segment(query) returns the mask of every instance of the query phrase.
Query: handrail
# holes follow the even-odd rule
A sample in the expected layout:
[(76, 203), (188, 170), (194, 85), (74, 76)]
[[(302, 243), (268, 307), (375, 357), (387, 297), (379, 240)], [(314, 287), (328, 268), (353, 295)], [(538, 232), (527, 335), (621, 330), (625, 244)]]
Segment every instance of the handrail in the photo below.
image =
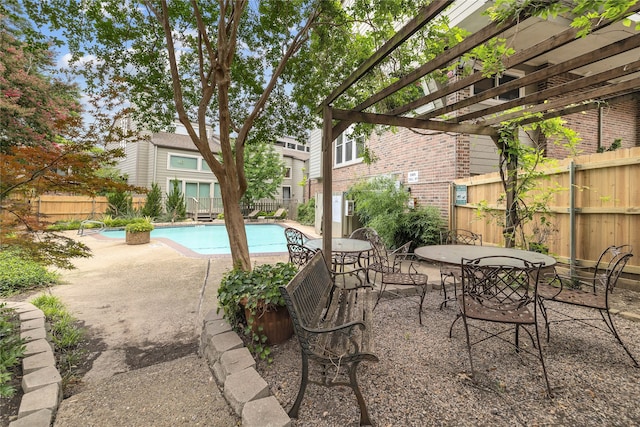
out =
[[(83, 220), (80, 225), (78, 231), (78, 235), (83, 236), (89, 234), (93, 234), (98, 233), (102, 231), (106, 228), (106, 224), (103, 222), (95, 220)], [(100, 226), (99, 228), (91, 227), (87, 229), (86, 226), (90, 224), (96, 224)]]

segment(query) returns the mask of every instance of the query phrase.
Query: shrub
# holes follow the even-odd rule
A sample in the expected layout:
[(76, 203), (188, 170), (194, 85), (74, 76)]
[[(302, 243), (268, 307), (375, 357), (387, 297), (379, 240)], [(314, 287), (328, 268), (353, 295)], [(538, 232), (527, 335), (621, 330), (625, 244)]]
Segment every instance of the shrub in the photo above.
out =
[(410, 210), (402, 214), (394, 237), (394, 247), (398, 247), (410, 240), (413, 241), (412, 248), (420, 246), (431, 245), (440, 243), (440, 232), (445, 226), (445, 222), (438, 208), (431, 206), (428, 206)]
[(128, 192), (118, 191), (112, 193), (108, 193), (107, 196), (108, 205), (107, 214), (111, 215), (115, 217), (121, 217), (126, 216), (132, 213), (133, 211), (132, 197)]
[(21, 251), (5, 249), (0, 252), (0, 296), (8, 296), (26, 290), (46, 286), (57, 283), (59, 276), (55, 273), (49, 271), (42, 265), (25, 257)]
[(154, 225), (150, 222), (146, 220), (141, 221), (137, 221), (131, 222), (125, 226), (125, 231), (131, 233), (137, 233), (151, 231), (154, 229)]
[(147, 193), (146, 198), (145, 204), (142, 210), (142, 215), (150, 217), (155, 219), (161, 216), (163, 212), (162, 201), (162, 194), (160, 188), (157, 183), (151, 183), (151, 190)]
[(297, 219), (300, 224), (307, 225), (314, 225), (315, 221), (315, 199), (311, 199), (304, 203), (298, 205), (297, 212)]
[(186, 217), (186, 205), (184, 197), (179, 188), (178, 181), (173, 179), (171, 191), (167, 195), (167, 199), (165, 203), (166, 213), (171, 221), (181, 220)]

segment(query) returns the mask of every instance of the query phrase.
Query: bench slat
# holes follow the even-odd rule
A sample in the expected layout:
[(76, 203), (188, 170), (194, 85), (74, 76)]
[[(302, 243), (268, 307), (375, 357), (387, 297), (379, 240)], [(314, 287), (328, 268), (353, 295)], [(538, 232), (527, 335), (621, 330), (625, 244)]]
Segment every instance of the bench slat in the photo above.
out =
[[(371, 424), (364, 399), (357, 384), (355, 370), (361, 361), (379, 361), (373, 352), (372, 323), (372, 295), (370, 287), (337, 287), (334, 282), (334, 275), (329, 271), (322, 252), (318, 251), (313, 257), (296, 275), (287, 286), (280, 288), (293, 322), (295, 333), (300, 343), (302, 355), (302, 379), (299, 393), (293, 406), (289, 413), (289, 417), (296, 418), (308, 382), (329, 386), (338, 385), (347, 385), (353, 389), (359, 403), (361, 416), (360, 425)], [(308, 360), (313, 360), (325, 367), (323, 381), (313, 381), (309, 379)], [(336, 377), (326, 378), (326, 367), (337, 368), (339, 373), (341, 366), (348, 370), (349, 382), (337, 381)]]

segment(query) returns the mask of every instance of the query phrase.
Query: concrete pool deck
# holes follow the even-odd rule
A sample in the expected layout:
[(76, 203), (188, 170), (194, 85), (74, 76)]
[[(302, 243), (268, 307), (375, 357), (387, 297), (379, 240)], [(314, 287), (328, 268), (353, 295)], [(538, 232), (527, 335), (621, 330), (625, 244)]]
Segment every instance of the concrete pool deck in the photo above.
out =
[[(93, 257), (74, 261), (75, 270), (61, 272), (64, 284), (50, 288), (48, 292), (59, 297), (73, 316), (83, 323), (94, 346), (93, 363), (73, 395), (63, 400), (56, 415), (55, 426), (148, 426), (173, 426), (177, 424), (219, 426), (237, 425), (239, 419), (225, 399), (205, 360), (196, 356), (204, 316), (216, 308), (217, 288), (223, 274), (232, 267), (230, 256), (189, 257), (163, 242), (152, 239), (148, 245), (127, 245), (124, 240), (100, 238), (96, 235), (79, 236), (71, 230), (65, 235), (78, 239), (92, 249)], [(256, 264), (286, 261), (288, 256), (284, 253), (267, 256), (252, 256), (252, 262)], [(147, 359), (165, 361), (144, 366)]]

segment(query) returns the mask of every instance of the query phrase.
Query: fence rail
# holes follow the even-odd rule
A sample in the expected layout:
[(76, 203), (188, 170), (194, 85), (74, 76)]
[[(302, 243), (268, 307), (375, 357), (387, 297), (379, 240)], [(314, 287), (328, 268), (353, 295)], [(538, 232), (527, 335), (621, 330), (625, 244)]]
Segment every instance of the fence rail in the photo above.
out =
[[(100, 196), (93, 198), (87, 196), (43, 195), (30, 201), (37, 215), (42, 221), (51, 222), (73, 220), (94, 220), (99, 219), (108, 211), (108, 202), (106, 197)], [(289, 219), (297, 219), (297, 199), (266, 199), (255, 202), (250, 205), (244, 204), (240, 207), (245, 215), (256, 209), (266, 212), (273, 212), (280, 208), (285, 208)], [(186, 198), (186, 204), (188, 216), (196, 218), (198, 213), (207, 213), (213, 216), (223, 212), (222, 198)], [(147, 197), (141, 196), (133, 196), (133, 209), (142, 209)]]
[[(548, 208), (552, 215), (551, 221), (555, 226), (546, 243), (551, 253), (567, 264), (573, 257), (580, 265), (593, 266), (601, 251), (609, 245), (629, 244), (640, 251), (640, 192), (637, 187), (640, 182), (640, 147), (604, 153), (581, 156), (561, 161), (553, 168), (545, 171), (545, 177), (538, 180), (536, 195), (549, 190), (555, 191)], [(483, 201), (500, 212), (504, 212), (504, 206), (497, 205), (497, 201), (503, 190), (498, 172), (455, 181), (454, 185), (466, 185), (467, 204), (453, 205), (450, 218), (452, 228), (464, 228), (482, 234), (484, 243), (504, 245), (502, 229), (494, 220), (478, 215), (478, 208)], [(636, 253), (625, 271), (640, 274), (640, 254)], [(533, 231), (530, 223), (525, 232), (531, 235)]]

